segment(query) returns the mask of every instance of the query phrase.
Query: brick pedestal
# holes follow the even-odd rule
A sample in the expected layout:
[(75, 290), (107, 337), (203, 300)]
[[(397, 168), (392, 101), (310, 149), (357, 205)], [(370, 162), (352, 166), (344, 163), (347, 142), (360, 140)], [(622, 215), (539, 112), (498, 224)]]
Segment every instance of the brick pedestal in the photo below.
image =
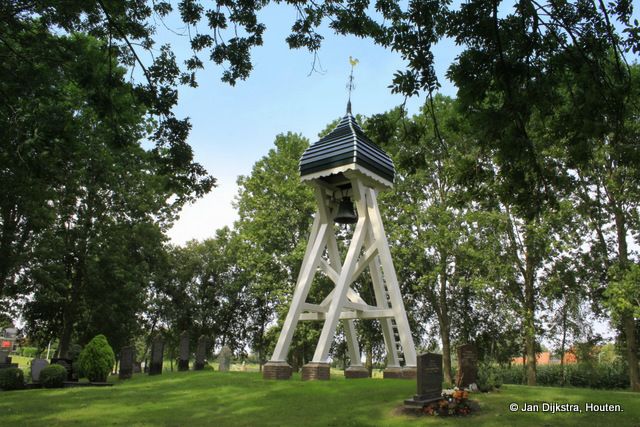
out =
[(389, 367), (383, 370), (383, 378), (386, 379), (392, 378), (394, 379), (398, 378), (402, 378), (402, 368), (400, 367)]
[(416, 379), (417, 375), (417, 368), (415, 367), (404, 367), (402, 371), (402, 378), (407, 379)]
[(263, 379), (268, 380), (287, 380), (291, 378), (292, 374), (292, 369), (290, 365), (286, 362), (274, 361), (268, 361), (263, 367)]
[(416, 367), (388, 367), (383, 372), (383, 378), (387, 379), (391, 378), (396, 379), (415, 379), (417, 374)]
[(368, 378), (369, 378), (369, 373), (368, 369), (362, 366), (351, 366), (344, 371), (345, 378), (349, 379)]
[(330, 365), (327, 363), (318, 363), (312, 362), (303, 366), (302, 371), (302, 380), (330, 380)]

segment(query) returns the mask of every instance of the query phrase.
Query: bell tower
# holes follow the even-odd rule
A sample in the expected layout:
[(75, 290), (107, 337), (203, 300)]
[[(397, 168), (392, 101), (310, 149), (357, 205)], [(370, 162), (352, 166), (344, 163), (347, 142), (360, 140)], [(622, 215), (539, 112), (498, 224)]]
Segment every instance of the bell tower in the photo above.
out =
[[(381, 325), (387, 354), (387, 368), (384, 374), (385, 378), (393, 377), (414, 378), (416, 366), (416, 352), (377, 202), (378, 192), (392, 187), (395, 174), (393, 162), (387, 154), (367, 137), (352, 115), (349, 101), (346, 114), (333, 131), (309, 147), (304, 153), (300, 161), (301, 180), (314, 188), (317, 210), (291, 304), (273, 354), (269, 362), (264, 366), (263, 375), (264, 379), (289, 379), (293, 371), (286, 361), (294, 331), (299, 321), (323, 321), (323, 328), (312, 361), (303, 367), (302, 379), (329, 379), (329, 353), (339, 320), (343, 323), (351, 364), (345, 371), (346, 378), (359, 378), (368, 376), (368, 372), (363, 365), (354, 323), (355, 319), (378, 319)], [(305, 302), (317, 270), (328, 276), (335, 286), (319, 305)], [(356, 224), (344, 260), (340, 256), (335, 231), (335, 222)], [(376, 301), (371, 304), (364, 300), (351, 286), (356, 279), (367, 270), (370, 275)]]

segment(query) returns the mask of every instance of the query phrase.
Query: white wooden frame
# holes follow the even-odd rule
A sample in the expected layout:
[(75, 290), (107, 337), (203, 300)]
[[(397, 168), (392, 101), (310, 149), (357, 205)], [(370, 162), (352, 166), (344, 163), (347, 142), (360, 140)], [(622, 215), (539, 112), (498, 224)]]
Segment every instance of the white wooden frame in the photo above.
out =
[[(351, 196), (358, 212), (358, 219), (343, 265), (340, 258), (326, 186), (320, 179), (313, 180), (318, 208), (312, 228), (291, 304), (271, 360), (275, 362), (285, 362), (297, 321), (324, 321), (323, 328), (311, 363), (328, 363), (328, 355), (335, 333), (338, 321), (342, 319), (352, 366), (362, 366), (359, 347), (353, 319), (379, 319), (382, 327), (387, 356), (387, 367), (400, 367), (402, 351), (407, 368), (416, 367), (416, 353), (389, 248), (377, 202), (377, 187), (388, 187), (376, 185), (368, 176), (364, 176), (358, 171), (347, 171), (343, 174), (351, 181)], [(305, 303), (317, 269), (321, 271), (333, 281), (336, 286), (320, 304)], [(371, 276), (376, 302), (375, 306), (369, 305), (350, 286), (368, 267)], [(322, 257), (326, 248), (328, 260)]]

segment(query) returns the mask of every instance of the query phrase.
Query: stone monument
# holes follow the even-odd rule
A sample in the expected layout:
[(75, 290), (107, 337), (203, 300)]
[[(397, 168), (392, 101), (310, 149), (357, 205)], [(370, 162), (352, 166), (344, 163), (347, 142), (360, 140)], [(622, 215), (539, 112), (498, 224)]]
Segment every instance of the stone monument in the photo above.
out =
[(443, 370), (442, 365), (442, 355), (433, 353), (425, 353), (418, 356), (417, 361), (417, 394), (411, 399), (405, 400), (405, 406), (414, 407), (422, 407), (426, 404), (441, 399), (442, 395)]
[(121, 348), (120, 353), (120, 362), (119, 379), (129, 379), (132, 377), (134, 365), (135, 351), (132, 346), (126, 346)]
[(152, 341), (151, 352), (151, 361), (149, 371), (149, 375), (154, 375), (161, 374), (163, 369), (164, 340), (159, 333)]
[(206, 363), (206, 354), (208, 342), (207, 337), (202, 334), (198, 339), (196, 352), (195, 357), (194, 370), (203, 370)]
[(478, 370), (477, 365), (478, 359), (476, 346), (472, 344), (465, 344), (457, 348), (458, 370), (456, 378), (456, 386), (460, 388), (464, 388), (468, 387), (472, 384), (476, 383), (477, 379), (477, 372)]
[(31, 379), (32, 383), (37, 383), (39, 382), (40, 374), (43, 369), (49, 365), (49, 362), (44, 359), (36, 358), (31, 361)]
[(222, 372), (226, 372), (230, 370), (231, 361), (232, 357), (232, 352), (231, 350), (227, 345), (223, 346), (218, 357), (219, 361), (219, 371)]
[(180, 335), (179, 350), (178, 371), (189, 371), (189, 358), (190, 354), (189, 350), (190, 342), (190, 337), (189, 332), (185, 330)]

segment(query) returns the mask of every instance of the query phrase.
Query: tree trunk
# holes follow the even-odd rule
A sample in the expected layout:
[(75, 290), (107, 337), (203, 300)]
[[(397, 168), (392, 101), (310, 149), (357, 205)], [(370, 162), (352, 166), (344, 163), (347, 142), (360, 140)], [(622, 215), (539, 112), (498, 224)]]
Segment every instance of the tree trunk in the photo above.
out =
[(443, 350), (442, 348), (443, 356), (443, 368), (444, 380), (446, 383), (453, 384), (451, 369), (451, 354), (450, 339), (448, 331), (445, 333), (441, 333), (441, 337), (443, 345)]
[[(633, 391), (640, 392), (640, 375), (637, 356), (638, 346), (634, 317), (630, 314), (624, 314), (622, 317), (622, 328), (627, 344), (627, 360), (629, 368), (629, 376), (630, 386)], [(623, 212), (615, 206), (615, 202), (613, 200), (614, 206), (614, 212), (618, 243), (618, 253), (620, 263), (623, 269), (628, 268), (628, 250), (626, 238), (626, 224)]]
[(372, 377), (373, 364), (372, 361), (372, 347), (371, 343), (368, 342), (366, 345), (366, 354), (365, 367), (367, 368), (369, 375), (369, 377)]
[(530, 249), (527, 247), (524, 286), (524, 327), (525, 349), (527, 359), (526, 363), (527, 385), (532, 386), (536, 386), (536, 361), (535, 340), (536, 336), (535, 329), (535, 294), (534, 290), (535, 270), (535, 264), (530, 253)]
[(640, 392), (640, 376), (637, 353), (638, 353), (638, 346), (634, 316), (629, 315), (625, 315), (622, 320), (623, 324), (623, 328), (627, 344), (627, 358), (629, 366), (629, 376), (631, 391)]
[[(77, 319), (78, 307), (80, 303), (80, 290), (83, 280), (83, 257), (74, 265), (69, 265), (68, 268), (71, 285), (72, 286), (70, 299), (63, 309), (63, 328), (58, 350), (58, 357), (67, 358), (70, 346), (75, 323)], [(75, 268), (75, 274), (72, 273)]]
[(450, 333), (450, 320), (448, 311), (447, 294), (447, 286), (448, 278), (446, 272), (446, 261), (441, 264), (440, 285), (440, 291), (438, 296), (439, 306), (438, 315), (442, 345), (443, 365), (443, 373), (445, 382), (452, 384), (453, 382), (451, 371), (451, 356)]
[(566, 385), (565, 384), (565, 376), (564, 361), (566, 341), (567, 327), (567, 311), (566, 296), (565, 299), (565, 303), (563, 307), (562, 328), (562, 336), (560, 352), (560, 363), (562, 375), (562, 386)]

